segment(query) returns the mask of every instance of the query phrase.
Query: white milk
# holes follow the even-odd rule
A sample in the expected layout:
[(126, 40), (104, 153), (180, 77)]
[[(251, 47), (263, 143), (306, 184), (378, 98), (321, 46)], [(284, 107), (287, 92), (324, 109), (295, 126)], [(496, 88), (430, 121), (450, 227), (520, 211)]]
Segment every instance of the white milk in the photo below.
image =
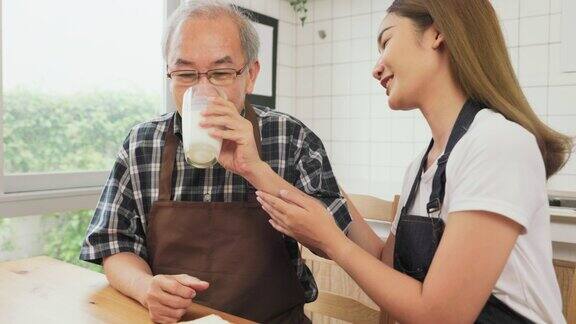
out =
[(184, 95), (182, 110), (182, 118), (183, 144), (185, 156), (188, 163), (197, 168), (206, 168), (215, 164), (220, 153), (222, 141), (212, 137), (208, 133), (214, 128), (204, 128), (200, 127), (199, 122), (204, 117), (200, 115), (200, 111), (206, 107), (208, 102), (206, 97), (193, 97), (189, 88)]

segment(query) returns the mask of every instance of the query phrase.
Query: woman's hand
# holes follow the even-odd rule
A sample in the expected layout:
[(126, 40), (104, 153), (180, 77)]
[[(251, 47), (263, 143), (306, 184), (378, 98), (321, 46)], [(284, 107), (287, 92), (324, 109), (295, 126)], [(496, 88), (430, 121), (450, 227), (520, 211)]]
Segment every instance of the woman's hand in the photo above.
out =
[(204, 128), (213, 128), (209, 133), (214, 137), (222, 140), (222, 146), (218, 161), (225, 168), (245, 178), (247, 173), (254, 172), (262, 162), (259, 156), (254, 137), (252, 122), (241, 116), (236, 107), (233, 103), (224, 99), (215, 97), (210, 99), (209, 105), (202, 113), (203, 119), (199, 125)]
[(263, 208), (271, 217), (270, 222), (275, 229), (293, 238), (308, 247), (318, 249), (330, 256), (333, 251), (338, 248), (347, 241), (345, 234), (340, 230), (336, 224), (330, 211), (319, 201), (300, 192), (292, 190), (281, 190), (279, 198), (261, 191), (256, 192), (258, 201), (261, 203)]

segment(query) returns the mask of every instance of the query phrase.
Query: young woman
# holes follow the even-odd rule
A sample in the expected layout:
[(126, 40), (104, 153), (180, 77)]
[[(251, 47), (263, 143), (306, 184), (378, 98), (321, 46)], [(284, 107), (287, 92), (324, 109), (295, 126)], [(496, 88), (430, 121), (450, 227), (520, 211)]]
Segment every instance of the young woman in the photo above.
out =
[(515, 77), (495, 12), (488, 0), (395, 0), (381, 26), (378, 42), (381, 54), (372, 74), (386, 90), (390, 107), (395, 110), (419, 109), (427, 121), (433, 138), (428, 148), (411, 164), (406, 173), (399, 210), (386, 243), (382, 243), (351, 205), (353, 220), (346, 237), (337, 227), (325, 206), (299, 192), (282, 190), (279, 194), (258, 192), (260, 202), (271, 217), (271, 225), (277, 230), (321, 251), (339, 264), (381, 308), (402, 323), (564, 323), (560, 293), (553, 268), (546, 180), (564, 165), (572, 148), (572, 140), (543, 124), (531, 109)]

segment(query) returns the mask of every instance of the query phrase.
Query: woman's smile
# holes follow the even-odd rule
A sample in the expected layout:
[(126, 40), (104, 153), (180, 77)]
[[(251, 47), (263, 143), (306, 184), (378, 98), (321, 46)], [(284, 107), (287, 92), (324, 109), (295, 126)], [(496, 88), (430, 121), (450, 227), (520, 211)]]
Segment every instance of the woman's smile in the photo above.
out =
[(380, 83), (386, 90), (386, 94), (389, 95), (390, 90), (392, 83), (393, 78), (394, 80), (394, 75), (392, 74), (389, 75), (383, 78), (382, 79)]

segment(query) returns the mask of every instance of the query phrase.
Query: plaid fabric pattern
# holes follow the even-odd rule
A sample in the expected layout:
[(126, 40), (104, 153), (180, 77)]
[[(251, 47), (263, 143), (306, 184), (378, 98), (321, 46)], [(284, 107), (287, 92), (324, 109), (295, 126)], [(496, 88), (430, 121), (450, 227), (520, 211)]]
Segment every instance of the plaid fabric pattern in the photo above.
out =
[[(80, 259), (98, 264), (102, 262), (103, 257), (122, 252), (132, 252), (147, 260), (146, 239), (147, 217), (154, 201), (158, 200), (159, 188), (159, 174), (165, 136), (170, 119), (174, 119), (174, 132), (181, 140), (181, 119), (179, 114), (171, 112), (134, 127), (125, 140), (105, 185), (81, 250)], [(338, 186), (321, 140), (309, 129), (299, 121), (289, 115), (264, 107), (254, 106), (261, 132), (263, 160), (269, 164), (273, 170), (291, 184), (322, 201), (332, 213), (338, 226), (343, 230), (352, 222), (344, 200), (339, 193)], [(182, 144), (180, 140), (172, 180), (172, 200), (177, 201), (245, 201), (249, 184), (246, 180), (222, 168), (219, 164), (207, 169), (195, 169), (185, 161)], [(306, 295), (307, 301), (313, 301), (317, 295), (317, 287), (311, 272), (300, 257), (297, 242), (289, 237), (285, 237), (286, 246)]]

